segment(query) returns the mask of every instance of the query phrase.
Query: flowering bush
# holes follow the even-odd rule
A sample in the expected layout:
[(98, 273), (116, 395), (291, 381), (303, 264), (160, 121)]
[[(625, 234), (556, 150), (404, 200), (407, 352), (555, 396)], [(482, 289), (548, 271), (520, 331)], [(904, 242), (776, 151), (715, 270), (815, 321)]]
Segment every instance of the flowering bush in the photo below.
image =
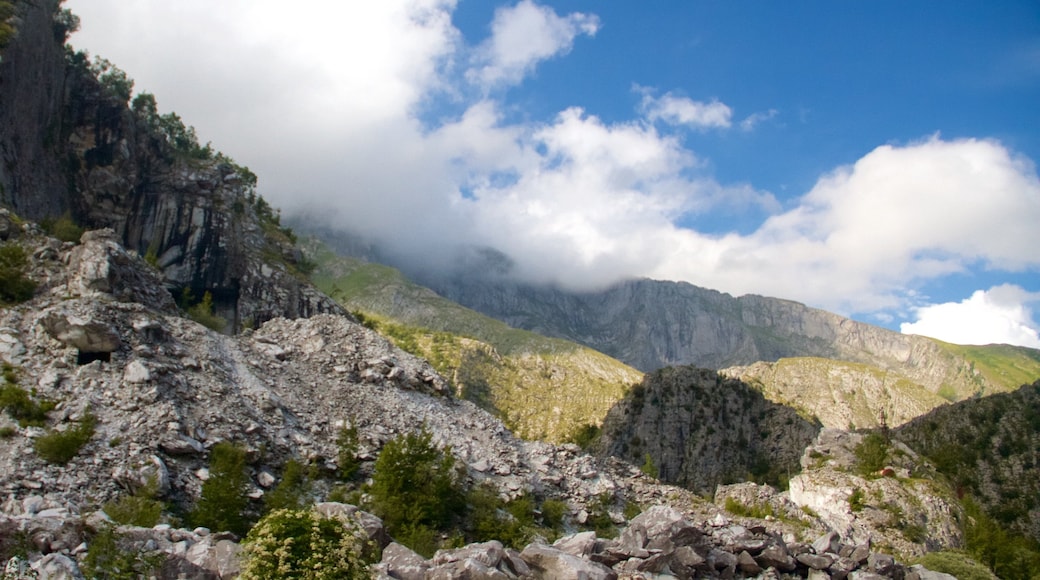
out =
[(246, 558), (240, 580), (301, 579), (308, 580), (369, 578), (368, 567), (363, 555), (364, 544), (360, 530), (349, 523), (335, 518), (325, 518), (312, 510), (281, 509), (272, 512), (260, 520), (247, 535), (244, 544)]

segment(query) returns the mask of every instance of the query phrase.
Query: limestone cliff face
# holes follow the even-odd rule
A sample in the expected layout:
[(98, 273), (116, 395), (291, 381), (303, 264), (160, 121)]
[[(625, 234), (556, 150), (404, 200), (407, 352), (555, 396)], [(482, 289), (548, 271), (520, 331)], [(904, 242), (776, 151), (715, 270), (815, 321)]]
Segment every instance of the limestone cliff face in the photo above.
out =
[(67, 212), (82, 227), (113, 229), (128, 248), (155, 257), (169, 291), (178, 296), (186, 289), (197, 299), (211, 292), (217, 313), (228, 321), (228, 330), (236, 331), (278, 316), (299, 317), (323, 312), (342, 313), (342, 308), (300, 279), (300, 255), (255, 192), (255, 177), (245, 175), (242, 168), (223, 158), (199, 159), (179, 153), (160, 135), (153, 119), (130, 109), (122, 96), (114, 94), (100, 82), (83, 57), (63, 49), (64, 34), (56, 34), (53, 16), (58, 2), (23, 3), (19, 37), (5, 50), (0, 68), (0, 151), (5, 159), (0, 174), (0, 199), (24, 217), (35, 219), (54, 218)]
[(716, 484), (740, 481), (750, 477), (775, 480), (798, 469), (799, 457), (820, 429), (820, 424), (802, 419), (793, 409), (770, 403), (757, 391), (737, 380), (725, 378), (713, 371), (691, 367), (670, 367), (650, 374), (609, 412), (604, 423), (600, 446), (603, 453), (620, 457), (638, 465), (645, 463), (647, 456), (658, 471), (661, 480), (699, 491), (714, 491)]

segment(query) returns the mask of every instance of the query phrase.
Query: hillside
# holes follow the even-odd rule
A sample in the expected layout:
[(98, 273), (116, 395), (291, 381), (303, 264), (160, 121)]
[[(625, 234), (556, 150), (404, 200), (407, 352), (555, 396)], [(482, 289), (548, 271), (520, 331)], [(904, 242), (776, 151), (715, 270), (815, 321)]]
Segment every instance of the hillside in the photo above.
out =
[(1040, 380), (1011, 392), (975, 399), (941, 407), (911, 421), (894, 431), (898, 437), (931, 459), (942, 473), (956, 486), (958, 493), (972, 496), (992, 515), (1003, 524), (1040, 541)]
[(599, 425), (609, 409), (642, 376), (639, 372), (587, 347), (513, 328), (444, 299), (428, 289), (409, 282), (397, 269), (336, 255), (313, 238), (305, 243), (305, 253), (317, 266), (311, 277), (317, 286), (352, 311), (361, 312), (369, 324), (392, 339), (400, 347), (425, 358), (452, 383), (458, 396), (473, 401), (497, 415), (520, 436), (557, 442), (572, 438), (587, 424)]

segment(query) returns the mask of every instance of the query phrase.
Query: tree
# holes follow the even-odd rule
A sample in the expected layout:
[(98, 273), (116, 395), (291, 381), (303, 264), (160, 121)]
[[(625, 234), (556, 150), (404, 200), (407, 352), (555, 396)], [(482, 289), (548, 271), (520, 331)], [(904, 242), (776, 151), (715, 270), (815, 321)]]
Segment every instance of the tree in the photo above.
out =
[(206, 527), (216, 531), (230, 531), (242, 537), (248, 529), (248, 522), (244, 514), (248, 504), (247, 490), (248, 476), (246, 472), (246, 453), (244, 449), (230, 442), (220, 442), (213, 447), (210, 454), (209, 477), (203, 484), (200, 496), (189, 518), (194, 525)]
[(244, 580), (311, 579), (357, 579), (370, 577), (364, 557), (363, 532), (355, 525), (333, 518), (325, 518), (311, 510), (293, 510), (281, 509), (273, 512), (262, 518), (246, 537), (244, 544), (246, 559), (240, 578)]
[(465, 500), (450, 448), (440, 448), (432, 443), (432, 435), (424, 426), (420, 431), (404, 435), (387, 442), (376, 461), (369, 490), (369, 509), (383, 519), (389, 533), (400, 541), (407, 542), (406, 537), (428, 538), (432, 530), (445, 530), (449, 528), (454, 517), (462, 512), (465, 506)]

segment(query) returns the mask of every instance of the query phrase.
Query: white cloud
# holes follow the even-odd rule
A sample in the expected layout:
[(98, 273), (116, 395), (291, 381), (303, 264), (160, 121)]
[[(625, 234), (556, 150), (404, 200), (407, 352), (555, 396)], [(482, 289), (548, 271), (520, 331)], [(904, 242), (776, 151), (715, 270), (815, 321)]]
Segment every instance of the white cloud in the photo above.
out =
[(661, 121), (674, 125), (684, 125), (698, 129), (717, 128), (727, 128), (731, 126), (732, 111), (730, 107), (717, 100), (706, 102), (695, 101), (686, 97), (679, 97), (669, 92), (659, 98), (652, 95), (648, 89), (636, 87), (643, 94), (641, 108), (646, 116), (651, 121)]
[[(528, 1), (498, 12), (490, 41), (476, 48), (465, 46), (450, 20), (455, 0), (391, 0), (337, 3), (303, 0), (290, 12), (274, 0), (179, 1), (68, 0), (68, 6), (83, 17), (83, 29), (72, 41), (113, 60), (137, 80), (138, 88), (156, 93), (162, 110), (175, 110), (204, 137), (260, 174), (262, 194), (288, 212), (310, 207), (342, 227), (373, 236), (429, 262), (465, 244), (489, 245), (508, 253), (526, 276), (585, 289), (633, 275), (680, 280), (736, 294), (754, 293), (795, 299), (844, 313), (870, 312), (907, 305), (907, 288), (975, 267), (1016, 271), (1040, 268), (1040, 180), (1033, 165), (992, 140), (932, 138), (905, 145), (885, 145), (819, 179), (810, 192), (781, 206), (772, 195), (748, 185), (720, 183), (710, 177), (710, 164), (645, 118), (712, 128), (732, 125), (732, 111), (721, 102), (701, 103), (667, 93), (659, 99), (644, 93), (641, 119), (611, 124), (574, 107), (545, 122), (506, 123), (503, 119), (521, 117), (500, 99), (460, 100), (464, 115), (429, 125), (417, 116), (431, 96), (468, 94), (452, 68), (468, 65), (479, 52), (478, 82), (513, 83), (540, 62), (569, 50), (575, 38), (599, 27), (593, 15), (560, 16)], [(681, 227), (692, 216), (721, 221), (713, 231), (727, 231), (720, 209), (734, 212), (750, 207), (769, 217), (750, 234), (708, 234)]]
[(779, 113), (779, 111), (775, 109), (770, 109), (767, 111), (753, 113), (740, 122), (740, 126), (743, 131), (752, 131), (756, 126), (765, 121), (775, 118)]
[(492, 28), (492, 36), (477, 50), (476, 65), (466, 73), (471, 81), (487, 89), (502, 85), (518, 84), (539, 62), (570, 52), (576, 37), (582, 34), (592, 36), (599, 30), (599, 20), (595, 15), (573, 13), (561, 18), (551, 7), (538, 5), (530, 0), (523, 0), (515, 6), (496, 10)]
[(902, 333), (923, 335), (953, 343), (978, 345), (993, 344), (1010, 344), (1035, 348), (1040, 348), (1040, 335), (1029, 304), (1040, 302), (1040, 293), (1027, 291), (1016, 285), (1007, 284), (973, 292), (971, 297), (960, 302), (952, 302), (916, 308), (917, 321), (910, 323), (903, 323), (900, 328)]

